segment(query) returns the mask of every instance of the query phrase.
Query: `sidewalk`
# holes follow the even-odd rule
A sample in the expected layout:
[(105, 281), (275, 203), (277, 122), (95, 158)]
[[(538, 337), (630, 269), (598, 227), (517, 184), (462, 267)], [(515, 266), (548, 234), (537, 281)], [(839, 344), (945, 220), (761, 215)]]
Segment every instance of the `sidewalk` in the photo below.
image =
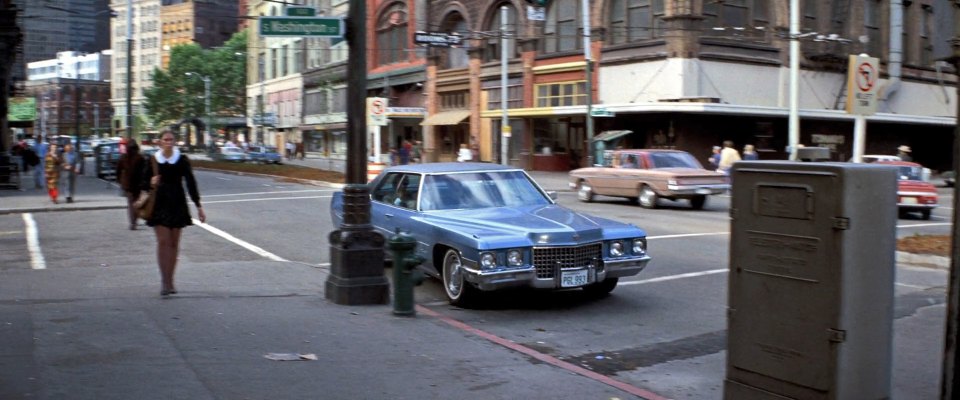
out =
[(121, 194), (119, 187), (115, 182), (108, 182), (94, 177), (92, 160), (87, 159), (86, 174), (77, 176), (76, 189), (73, 203), (66, 203), (66, 189), (62, 183), (60, 189), (60, 204), (53, 204), (49, 199), (46, 189), (35, 189), (32, 170), (21, 174), (21, 186), (19, 190), (13, 189), (0, 189), (0, 215), (14, 213), (112, 209), (121, 209), (126, 207), (126, 200)]

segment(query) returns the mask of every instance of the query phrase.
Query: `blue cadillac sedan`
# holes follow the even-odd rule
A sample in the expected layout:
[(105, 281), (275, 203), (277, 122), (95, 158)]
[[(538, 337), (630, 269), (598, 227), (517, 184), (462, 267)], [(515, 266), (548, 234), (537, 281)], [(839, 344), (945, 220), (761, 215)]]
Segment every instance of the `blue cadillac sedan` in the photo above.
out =
[[(581, 288), (595, 294), (607, 294), (616, 287), (619, 278), (638, 274), (649, 262), (645, 231), (633, 225), (583, 214), (555, 204), (556, 193), (544, 191), (523, 169), (485, 163), (429, 163), (389, 167), (369, 183), (371, 196), (371, 222), (376, 231), (389, 238), (398, 230), (412, 235), (417, 241), (416, 253), (426, 260), (420, 267), (427, 274), (442, 280), (450, 304), (463, 305), (473, 303), (481, 292), (519, 286), (547, 289)], [(339, 226), (343, 219), (343, 192), (334, 193), (331, 205), (332, 221)]]

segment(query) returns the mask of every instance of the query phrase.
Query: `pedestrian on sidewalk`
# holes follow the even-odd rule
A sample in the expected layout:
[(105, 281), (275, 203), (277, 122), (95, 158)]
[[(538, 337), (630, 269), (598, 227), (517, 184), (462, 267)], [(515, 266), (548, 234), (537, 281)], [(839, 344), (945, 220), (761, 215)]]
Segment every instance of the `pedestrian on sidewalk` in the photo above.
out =
[(34, 173), (35, 189), (44, 189), (45, 187), (44, 181), (45, 177), (45, 160), (49, 149), (49, 145), (43, 141), (43, 137), (38, 135), (34, 151), (40, 162), (35, 166)]
[(138, 217), (136, 209), (133, 204), (139, 197), (141, 192), (141, 182), (145, 161), (144, 157), (140, 154), (139, 147), (135, 142), (126, 146), (126, 153), (121, 156), (118, 162), (117, 173), (118, 179), (127, 201), (127, 213), (130, 230), (136, 230)]
[(66, 183), (66, 203), (73, 203), (73, 199), (75, 192), (77, 174), (79, 173), (80, 163), (79, 155), (75, 150), (72, 144), (69, 143), (64, 146), (64, 150), (61, 157), (62, 161), (64, 176)]
[(720, 160), (718, 166), (718, 171), (727, 174), (734, 163), (741, 160), (741, 157), (739, 153), (734, 147), (733, 141), (727, 140), (723, 142), (723, 148), (720, 153)]
[(47, 189), (49, 197), (54, 204), (58, 204), (58, 184), (60, 177), (60, 173), (62, 166), (62, 160), (58, 154), (56, 144), (51, 143), (43, 163)]
[(141, 190), (150, 190), (151, 187), (156, 189), (156, 199), (152, 215), (146, 222), (148, 226), (153, 227), (157, 241), (157, 259), (162, 281), (161, 296), (167, 296), (177, 293), (174, 283), (174, 275), (176, 267), (182, 228), (193, 224), (184, 192), (184, 180), (191, 199), (197, 210), (198, 219), (202, 223), (206, 221), (206, 216), (200, 202), (200, 196), (188, 157), (176, 148), (176, 137), (172, 131), (164, 130), (161, 134), (160, 150), (153, 155), (157, 165), (157, 175), (151, 166), (145, 166), (143, 178), (141, 182)]

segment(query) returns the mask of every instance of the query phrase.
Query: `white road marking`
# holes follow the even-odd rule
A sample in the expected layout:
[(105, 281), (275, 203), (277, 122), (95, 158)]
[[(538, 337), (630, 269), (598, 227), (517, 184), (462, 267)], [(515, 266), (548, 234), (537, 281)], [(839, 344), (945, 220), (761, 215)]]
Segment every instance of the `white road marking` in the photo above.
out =
[(216, 179), (218, 179), (226, 181), (230, 181), (233, 179), (221, 177), (216, 177)]
[(205, 198), (220, 197), (243, 196), (253, 195), (272, 194), (304, 193), (331, 192), (337, 191), (336, 190), (330, 189), (323, 190), (317, 189), (313, 189), (309, 190), (301, 190), (279, 191), (254, 192), (250, 192), (229, 194), (206, 195), (202, 196)]
[(31, 269), (38, 270), (46, 269), (45, 261), (39, 242), (39, 236), (35, 220), (33, 218), (31, 213), (23, 213), (22, 217), (24, 221), (26, 229), (26, 237), (28, 249), (31, 260)]
[(953, 224), (951, 223), (920, 223), (916, 224), (909, 224), (897, 225), (897, 228), (910, 228), (920, 227), (943, 226), (949, 226)]
[(620, 282), (619, 285), (636, 285), (660, 282), (680, 279), (696, 277), (728, 272), (728, 269), (715, 269), (717, 270), (712, 270), (682, 274), (653, 278), (644, 280)]
[(729, 232), (714, 232), (710, 233), (703, 233), (681, 234), (670, 235), (650, 236), (647, 237), (648, 240), (661, 239), (683, 238), (688, 237), (710, 236), (721, 235), (729, 235)]
[(202, 223), (196, 219), (192, 219), (193, 223), (198, 226), (251, 251), (261, 256), (275, 261), (288, 262), (288, 261), (261, 248), (233, 236), (228, 233), (223, 231), (208, 224)]
[(290, 197), (268, 198), (244, 199), (229, 200), (211, 201), (204, 201), (203, 204), (229, 203), (244, 202), (264, 201), (279, 200), (295, 200), (310, 199), (327, 198), (331, 198), (331, 195), (326, 195), (322, 196), (308, 196)]

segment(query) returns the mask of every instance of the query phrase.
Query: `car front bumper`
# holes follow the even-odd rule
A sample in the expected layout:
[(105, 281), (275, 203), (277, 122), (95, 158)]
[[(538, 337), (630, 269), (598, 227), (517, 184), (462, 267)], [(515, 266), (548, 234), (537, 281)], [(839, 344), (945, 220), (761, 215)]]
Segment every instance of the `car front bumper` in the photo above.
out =
[(714, 185), (668, 185), (668, 191), (663, 195), (678, 197), (688, 196), (707, 195), (721, 194), (731, 189), (729, 184), (716, 184)]
[(650, 255), (639, 257), (605, 260), (602, 269), (592, 265), (584, 267), (565, 269), (548, 278), (538, 278), (535, 266), (529, 266), (511, 269), (493, 270), (480, 270), (475, 262), (463, 260), (465, 280), (475, 285), (481, 290), (488, 291), (512, 287), (530, 287), (538, 289), (553, 289), (570, 288), (561, 285), (561, 278), (564, 272), (568, 273), (586, 269), (587, 285), (603, 281), (608, 278), (616, 278), (636, 275), (644, 269), (651, 259)]

